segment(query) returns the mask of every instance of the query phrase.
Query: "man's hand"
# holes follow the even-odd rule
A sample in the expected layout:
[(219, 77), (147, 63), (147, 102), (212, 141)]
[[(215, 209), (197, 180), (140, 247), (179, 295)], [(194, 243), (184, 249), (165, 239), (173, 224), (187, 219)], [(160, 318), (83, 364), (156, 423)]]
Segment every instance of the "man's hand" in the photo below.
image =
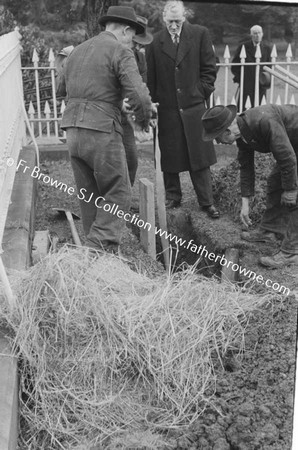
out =
[(249, 198), (245, 197), (242, 197), (242, 206), (240, 214), (240, 216), (242, 223), (248, 228), (251, 224), (252, 226), (252, 222), (249, 216)]
[(157, 124), (157, 115), (159, 103), (152, 103), (151, 108), (152, 106), (152, 118), (150, 120), (149, 124), (151, 128), (156, 128)]
[(297, 190), (292, 190), (290, 191), (283, 191), (281, 195), (281, 204), (287, 206), (292, 206), (296, 205), (297, 199)]
[(122, 104), (122, 106), (121, 111), (126, 114), (131, 114), (133, 112), (129, 103), (129, 99), (128, 98), (124, 98)]
[(155, 117), (157, 114), (159, 103), (152, 103), (151, 105), (152, 113)]

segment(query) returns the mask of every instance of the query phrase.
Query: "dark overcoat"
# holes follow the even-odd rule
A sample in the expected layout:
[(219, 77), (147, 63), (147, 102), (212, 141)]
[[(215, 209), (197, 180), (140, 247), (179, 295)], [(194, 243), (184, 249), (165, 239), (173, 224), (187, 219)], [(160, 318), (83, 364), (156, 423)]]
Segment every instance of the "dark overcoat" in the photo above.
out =
[(216, 162), (215, 150), (212, 142), (203, 142), (202, 137), (202, 127), (201, 118), (206, 108), (204, 104), (214, 90), (214, 84), (216, 77), (216, 62), (211, 40), (207, 28), (184, 21), (178, 48), (173, 43), (169, 33), (166, 28), (154, 35), (153, 42), (146, 48), (147, 62), (148, 85), (153, 101), (159, 103), (158, 113), (159, 117), (159, 141), (161, 152), (161, 167), (164, 172), (177, 173), (188, 170), (195, 171), (208, 167)]
[[(256, 65), (249, 65), (244, 67), (243, 99), (243, 109), (245, 109), (245, 105), (248, 96), (250, 98), (251, 106), (254, 106), (255, 94), (255, 87)], [(235, 54), (232, 60), (233, 63), (241, 63), (240, 56), (243, 44), (246, 52), (246, 56), (245, 63), (256, 62), (255, 54), (256, 52), (256, 48), (251, 40), (249, 40), (240, 45), (236, 50)], [(260, 44), (261, 58), (261, 62), (265, 62), (269, 63), (271, 59), (270, 57), (271, 53), (271, 47), (267, 44), (262, 41)], [(231, 70), (234, 76), (233, 82), (240, 83), (240, 79), (241, 65), (237, 66), (231, 66)], [(267, 88), (259, 84), (259, 106), (264, 96), (266, 97), (266, 92)], [(264, 65), (260, 65), (260, 73), (262, 73)], [(268, 63), (267, 66), (271, 66)]]

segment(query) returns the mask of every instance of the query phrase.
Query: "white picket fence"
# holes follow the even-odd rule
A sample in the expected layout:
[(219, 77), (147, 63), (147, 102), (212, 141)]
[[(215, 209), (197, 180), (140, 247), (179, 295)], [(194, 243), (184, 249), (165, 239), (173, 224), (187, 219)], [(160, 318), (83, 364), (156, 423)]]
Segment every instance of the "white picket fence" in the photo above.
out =
[[(39, 65), (40, 61), (37, 51), (34, 49), (32, 58), (33, 66), (22, 67), (23, 72), (27, 71), (34, 73), (34, 88), (30, 90), (32, 98), (33, 96), (35, 101), (29, 100), (29, 106), (26, 100), (26, 90), (24, 91), (25, 101), (27, 104), (27, 112), (32, 132), (36, 135), (37, 142), (58, 142), (60, 137), (65, 137), (65, 133), (62, 132), (60, 128), (60, 124), (63, 112), (65, 108), (65, 100), (63, 99), (59, 102), (56, 95), (56, 81), (55, 76), (56, 72), (55, 63), (55, 57), (52, 49), (50, 49), (47, 63), (49, 65)], [(41, 96), (41, 92), (47, 90), (50, 94), (50, 100), (47, 96), (45, 101)], [(50, 81), (47, 85), (41, 85), (44, 81), (44, 77), (39, 74), (47, 73), (46, 79)]]
[[(35, 84), (31, 92), (34, 99), (26, 102), (27, 106), (27, 110), (32, 130), (38, 142), (59, 142), (59, 138), (65, 138), (65, 134), (60, 130), (60, 124), (65, 105), (64, 99), (58, 99), (56, 95), (55, 72), (55, 56), (53, 50), (50, 49), (47, 62), (41, 64), (36, 49), (33, 49), (32, 66), (22, 67), (23, 71), (31, 71), (34, 76)], [(219, 104), (236, 104), (235, 93), (238, 85), (233, 83), (231, 71), (232, 61), (229, 46), (227, 45), (222, 56), (215, 51), (221, 61), (218, 65), (220, 69), (218, 73), (217, 80), (215, 86), (215, 92), (210, 99), (210, 105)], [(240, 65), (244, 77), (244, 67), (247, 65), (254, 65), (257, 67), (256, 74), (256, 84), (255, 101), (254, 103), (257, 107), (259, 96), (258, 90), (259, 82), (260, 66), (270, 64), (273, 69), (275, 65), (283, 66), (287, 71), (298, 72), (298, 61), (293, 60), (291, 45), (289, 45), (284, 55), (278, 55), (274, 44), (271, 54), (271, 60), (265, 63), (260, 61), (261, 57), (260, 49), (258, 47), (255, 57), (256, 59), (255, 63), (246, 63), (245, 47), (242, 48)], [(263, 98), (261, 104), (269, 103), (284, 104), (288, 103), (292, 104), (296, 104), (297, 90), (285, 83), (281, 82), (272, 76), (270, 89), (267, 92), (267, 99)], [(47, 89), (51, 94), (50, 98), (43, 100), (40, 93), (46, 88), (40, 84), (43, 78), (39, 75), (46, 72), (49, 81)], [(253, 101), (248, 99), (245, 105), (240, 105), (240, 110), (251, 107)], [(242, 86), (240, 86), (240, 98), (242, 98)]]
[[(240, 54), (240, 63), (232, 63), (230, 51), (228, 44), (225, 48), (223, 56), (224, 62), (217, 65), (224, 69), (219, 71), (216, 86), (220, 77), (224, 88), (224, 92), (215, 95), (211, 97), (211, 105), (216, 104), (236, 104), (235, 94), (238, 84), (234, 84), (232, 80), (231, 66), (240, 66), (240, 80), (243, 80), (240, 84), (238, 93), (240, 100), (239, 112), (249, 108), (253, 105), (259, 106), (259, 85), (260, 67), (269, 65), (273, 69), (280, 66), (288, 72), (298, 75), (298, 61), (294, 61), (291, 45), (289, 44), (284, 55), (278, 55), (276, 45), (273, 45), (270, 57), (270, 61), (265, 62), (261, 62), (261, 51), (258, 46), (256, 50), (254, 63), (246, 63), (246, 52), (243, 45)], [(267, 97), (261, 98), (261, 104), (271, 103), (280, 104), (296, 104), (297, 89), (287, 83), (281, 81), (272, 75), (270, 87), (267, 92)], [(244, 68), (247, 66), (256, 66), (254, 99), (247, 98), (246, 103), (243, 105), (242, 101), (243, 97)]]

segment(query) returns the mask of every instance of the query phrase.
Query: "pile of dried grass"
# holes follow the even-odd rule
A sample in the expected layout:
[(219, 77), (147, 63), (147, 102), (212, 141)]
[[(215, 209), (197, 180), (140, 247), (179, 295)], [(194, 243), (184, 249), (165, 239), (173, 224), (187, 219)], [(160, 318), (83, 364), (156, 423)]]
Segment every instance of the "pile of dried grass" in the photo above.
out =
[(171, 277), (153, 280), (133, 271), (119, 259), (108, 255), (92, 260), (85, 251), (63, 248), (56, 254), (50, 255), (16, 280), (14, 287), (18, 297), (16, 310), (12, 314), (1, 300), (0, 313), (14, 330), (14, 346), (22, 361), (20, 377), (22, 394), (21, 413), (23, 424), (22, 438), (28, 449), (90, 449), (96, 442), (107, 448), (116, 448), (121, 432), (160, 431), (192, 423), (211, 400), (216, 378), (214, 367), (228, 349), (243, 350), (244, 330), (249, 314), (266, 300), (242, 292), (231, 286), (198, 277), (191, 268)]

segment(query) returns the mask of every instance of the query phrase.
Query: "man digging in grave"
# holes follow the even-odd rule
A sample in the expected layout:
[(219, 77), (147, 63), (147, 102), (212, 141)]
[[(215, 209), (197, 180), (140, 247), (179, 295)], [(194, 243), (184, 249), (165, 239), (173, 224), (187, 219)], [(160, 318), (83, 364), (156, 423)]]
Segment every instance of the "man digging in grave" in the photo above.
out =
[(240, 215), (242, 223), (248, 228), (252, 223), (249, 216), (249, 200), (254, 194), (254, 152), (271, 153), (277, 162), (267, 179), (267, 200), (266, 209), (260, 225), (260, 230), (241, 233), (241, 238), (251, 242), (272, 242), (277, 241), (277, 236), (281, 234), (282, 238), (280, 250), (272, 256), (265, 256), (260, 258), (260, 263), (269, 268), (278, 268), (287, 265), (298, 265), (298, 216), (297, 193), (298, 189), (297, 176), (298, 130), (298, 107), (293, 105), (274, 105), (270, 104), (249, 109), (239, 115), (236, 114), (237, 108), (233, 105), (224, 106), (219, 105), (207, 110), (202, 117), (203, 129), (203, 140), (210, 141), (215, 139), (217, 143), (232, 144), (237, 140), (242, 140), (249, 145), (246, 152), (239, 150), (239, 154), (242, 206)]

